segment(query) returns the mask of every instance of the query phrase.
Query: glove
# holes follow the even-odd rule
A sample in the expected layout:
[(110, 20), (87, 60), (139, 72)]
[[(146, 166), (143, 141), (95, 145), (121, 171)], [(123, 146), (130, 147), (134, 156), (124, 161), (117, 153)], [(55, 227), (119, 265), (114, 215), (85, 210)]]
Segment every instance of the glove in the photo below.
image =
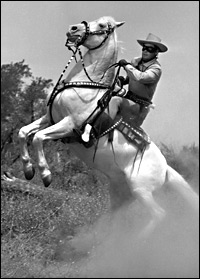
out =
[(122, 88), (124, 84), (125, 80), (126, 79), (122, 76), (119, 76), (117, 81), (117, 85), (121, 87)]
[(121, 59), (118, 63), (119, 66), (124, 67), (128, 64), (131, 64), (124, 59)]

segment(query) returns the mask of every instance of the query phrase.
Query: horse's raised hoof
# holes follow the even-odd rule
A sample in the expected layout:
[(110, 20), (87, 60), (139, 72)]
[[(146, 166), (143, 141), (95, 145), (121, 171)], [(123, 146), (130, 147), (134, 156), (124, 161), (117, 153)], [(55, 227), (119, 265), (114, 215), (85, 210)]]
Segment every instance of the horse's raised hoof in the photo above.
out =
[(34, 176), (35, 174), (35, 170), (33, 166), (29, 166), (29, 167), (24, 168), (24, 173), (25, 177), (27, 180), (31, 180)]
[(52, 180), (52, 176), (53, 175), (49, 174), (47, 175), (42, 178), (44, 186), (47, 187), (51, 184)]

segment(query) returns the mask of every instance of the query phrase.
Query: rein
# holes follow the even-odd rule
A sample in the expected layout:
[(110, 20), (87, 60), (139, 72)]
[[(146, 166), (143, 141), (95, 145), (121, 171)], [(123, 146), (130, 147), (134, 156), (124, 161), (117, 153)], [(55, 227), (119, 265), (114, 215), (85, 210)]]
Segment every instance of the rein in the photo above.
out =
[(48, 107), (49, 105), (52, 101), (53, 98), (54, 100), (54, 95), (56, 92), (58, 86), (65, 72), (70, 64), (74, 58), (76, 54), (77, 50), (76, 48), (76, 50), (69, 60), (63, 71), (60, 76), (55, 86), (56, 87), (54, 87), (48, 102), (47, 105)]

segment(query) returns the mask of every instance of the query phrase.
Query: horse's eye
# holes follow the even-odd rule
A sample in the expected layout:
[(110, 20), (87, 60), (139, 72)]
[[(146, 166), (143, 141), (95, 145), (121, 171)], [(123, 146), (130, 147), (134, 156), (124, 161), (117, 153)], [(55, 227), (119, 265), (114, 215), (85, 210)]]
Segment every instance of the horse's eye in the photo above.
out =
[(100, 22), (99, 27), (103, 29), (104, 27), (105, 29), (105, 25), (101, 23)]

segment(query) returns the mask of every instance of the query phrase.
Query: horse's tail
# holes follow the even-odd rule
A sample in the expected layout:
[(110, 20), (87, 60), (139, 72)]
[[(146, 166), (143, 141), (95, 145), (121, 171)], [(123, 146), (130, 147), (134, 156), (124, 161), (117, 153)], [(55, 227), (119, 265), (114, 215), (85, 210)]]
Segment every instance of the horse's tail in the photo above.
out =
[(199, 196), (192, 188), (182, 176), (176, 171), (171, 167), (168, 164), (167, 168), (167, 172), (166, 181), (169, 187), (179, 193), (180, 193), (183, 198), (187, 201), (191, 208), (193, 208), (198, 214), (199, 210)]

